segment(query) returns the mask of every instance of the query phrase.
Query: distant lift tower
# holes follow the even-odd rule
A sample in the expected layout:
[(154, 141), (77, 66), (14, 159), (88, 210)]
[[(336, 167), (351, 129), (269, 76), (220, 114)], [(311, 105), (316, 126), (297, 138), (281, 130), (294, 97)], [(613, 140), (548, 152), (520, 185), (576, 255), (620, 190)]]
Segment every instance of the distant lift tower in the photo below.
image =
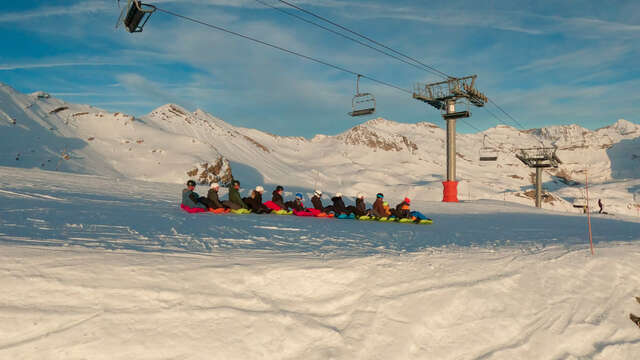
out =
[[(447, 180), (443, 182), (444, 190), (443, 202), (458, 202), (457, 193), (456, 168), (456, 143), (455, 139), (456, 131), (456, 119), (463, 118), (467, 118), (472, 115), (468, 109), (468, 103), (482, 108), (489, 99), (475, 88), (475, 81), (478, 75), (466, 76), (468, 77), (456, 78), (452, 77), (444, 81), (427, 84), (417, 84), (414, 89), (413, 98), (424, 102), (442, 111), (442, 115), (447, 124), (447, 139), (446, 143), (447, 163)], [(464, 102), (467, 106), (463, 111), (456, 111), (456, 102)]]
[(536, 199), (535, 201), (536, 207), (541, 208), (542, 188), (542, 182), (541, 177), (543, 168), (549, 168), (551, 167), (556, 168), (562, 163), (556, 154), (556, 148), (542, 147), (537, 148), (520, 149), (516, 155), (516, 157), (529, 167), (536, 169), (536, 194), (535, 192)]

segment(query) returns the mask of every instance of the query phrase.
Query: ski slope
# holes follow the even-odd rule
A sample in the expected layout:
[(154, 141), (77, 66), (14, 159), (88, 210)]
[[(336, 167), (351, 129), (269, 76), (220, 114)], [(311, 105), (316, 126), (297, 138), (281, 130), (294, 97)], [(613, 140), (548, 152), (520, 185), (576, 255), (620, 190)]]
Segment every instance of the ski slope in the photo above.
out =
[(436, 221), (428, 226), (268, 215), (239, 215), (187, 214), (178, 209), (181, 185), (92, 175), (81, 175), (34, 169), (0, 167), (0, 310), (0, 358), (69, 359), (83, 358), (100, 359), (328, 359), (633, 359), (640, 351), (640, 330), (627, 319), (629, 311), (640, 312), (640, 305), (632, 298), (640, 293), (640, 221), (635, 217), (592, 215), (596, 256), (590, 256), (585, 217), (494, 200), (473, 201), (454, 204), (416, 200), (414, 205)]
[[(192, 112), (174, 104), (163, 105), (143, 116), (112, 113), (87, 105), (70, 104), (42, 92), (26, 95), (0, 83), (0, 166), (36, 168), (159, 182), (182, 184), (190, 177), (203, 183), (215, 180), (229, 180), (232, 174), (246, 186), (266, 185), (267, 190), (278, 184), (309, 194), (318, 187), (326, 193), (340, 192), (351, 197), (360, 192), (371, 196), (381, 191), (394, 203), (407, 196), (414, 200), (441, 201), (445, 167), (445, 130), (432, 123), (404, 124), (380, 118), (369, 120), (335, 136), (317, 135), (311, 139), (278, 136), (254, 129), (236, 127), (201, 110)], [(572, 206), (573, 201), (586, 195), (584, 187), (587, 169), (590, 180), (591, 208), (597, 208), (597, 199), (603, 199), (607, 211), (614, 214), (637, 215), (640, 203), (640, 125), (623, 119), (595, 131), (575, 125), (526, 130), (500, 125), (480, 133), (457, 135), (457, 171), (459, 198), (463, 200), (497, 200), (533, 206), (532, 170), (524, 166), (514, 155), (519, 148), (544, 145), (557, 147), (562, 164), (558, 169), (548, 169), (543, 172), (543, 187), (549, 195), (543, 205), (547, 209), (576, 213), (581, 211)], [(481, 162), (477, 159), (484, 142), (498, 152), (498, 162)]]

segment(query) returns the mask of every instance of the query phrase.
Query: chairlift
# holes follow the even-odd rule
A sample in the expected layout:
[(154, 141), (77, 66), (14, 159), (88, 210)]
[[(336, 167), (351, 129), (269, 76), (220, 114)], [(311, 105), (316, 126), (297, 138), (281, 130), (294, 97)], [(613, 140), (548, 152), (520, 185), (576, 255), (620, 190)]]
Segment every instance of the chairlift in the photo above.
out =
[(375, 107), (376, 103), (375, 98), (372, 94), (368, 93), (359, 93), (359, 80), (361, 75), (357, 75), (356, 89), (356, 93), (352, 100), (352, 111), (347, 114), (353, 117), (367, 115), (372, 114), (376, 111)]
[(479, 161), (497, 161), (498, 156), (498, 152), (496, 148), (487, 146), (485, 142), (487, 137), (486, 133), (483, 138), (483, 144), (479, 152)]
[(583, 209), (587, 208), (587, 202), (585, 197), (583, 196), (582, 196), (575, 198), (573, 201), (573, 207), (575, 208), (579, 208)]
[[(127, 0), (127, 5), (123, 9), (117, 22), (116, 29), (122, 21), (128, 32), (133, 33), (138, 32), (142, 32), (146, 23), (152, 14), (157, 8), (153, 5), (143, 3), (139, 0)], [(120, 0), (118, 0), (119, 5)]]

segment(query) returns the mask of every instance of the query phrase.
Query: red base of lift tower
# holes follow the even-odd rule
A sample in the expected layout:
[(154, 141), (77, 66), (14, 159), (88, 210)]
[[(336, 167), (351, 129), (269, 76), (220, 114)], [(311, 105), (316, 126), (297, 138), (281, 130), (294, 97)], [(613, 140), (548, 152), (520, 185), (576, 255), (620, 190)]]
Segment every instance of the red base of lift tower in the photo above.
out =
[(444, 181), (446, 182), (442, 182), (442, 183), (444, 187), (443, 194), (444, 196), (442, 201), (445, 202), (458, 202), (457, 193), (457, 188), (458, 182), (456, 181)]

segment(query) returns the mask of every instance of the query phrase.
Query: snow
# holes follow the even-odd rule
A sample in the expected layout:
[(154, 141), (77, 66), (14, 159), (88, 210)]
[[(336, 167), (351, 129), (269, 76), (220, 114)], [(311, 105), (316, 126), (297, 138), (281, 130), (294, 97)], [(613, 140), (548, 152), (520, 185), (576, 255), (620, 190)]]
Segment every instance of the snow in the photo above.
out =
[(629, 311), (640, 311), (640, 304), (635, 303), (640, 277), (640, 221), (634, 217), (594, 215), (592, 219), (596, 256), (590, 256), (585, 216), (490, 200), (471, 201), (458, 204), (418, 201), (413, 205), (436, 220), (428, 226), (268, 215), (242, 215), (186, 214), (177, 208), (181, 185), (29, 169), (0, 167), (0, 348), (0, 358), (40, 358), (153, 359), (157, 358), (296, 359), (473, 359), (556, 358), (630, 359), (640, 351), (639, 329), (627, 319)]
[[(164, 105), (141, 118), (61, 101), (42, 91), (26, 96), (0, 83), (0, 289), (0, 359), (160, 359), (634, 359), (640, 351), (639, 329), (627, 319), (629, 312), (640, 312), (633, 296), (639, 296), (640, 256), (640, 125), (624, 120), (594, 131), (575, 125), (521, 131), (501, 125), (481, 133), (458, 135), (459, 204), (441, 203), (444, 162), (444, 130), (431, 123), (405, 124), (375, 118), (336, 136), (318, 135), (311, 139), (280, 136), (233, 126), (201, 110), (192, 112), (173, 104)], [(285, 186), (285, 199), (300, 191), (307, 197), (318, 187), (328, 195), (340, 191), (350, 196), (363, 191), (369, 201), (381, 190), (392, 205), (409, 195), (413, 208), (434, 219), (433, 226), (269, 215), (187, 214), (179, 209), (180, 193), (188, 176), (207, 184), (213, 176), (228, 176), (230, 171), (242, 184), (243, 195), (256, 185), (266, 186), (266, 198), (277, 183)], [(517, 148), (541, 144), (556, 146), (563, 163), (557, 171), (544, 171), (544, 186), (553, 198), (540, 209), (532, 208), (530, 171), (512, 155)], [(595, 256), (590, 254), (586, 216), (572, 206), (572, 201), (586, 195), (582, 183), (587, 174), (592, 209), (601, 197), (609, 214), (591, 214)], [(477, 158), (485, 133), (500, 153), (497, 163), (478, 163)], [(201, 174), (218, 161), (217, 174)], [(200, 185), (196, 190), (204, 195), (208, 187)]]

